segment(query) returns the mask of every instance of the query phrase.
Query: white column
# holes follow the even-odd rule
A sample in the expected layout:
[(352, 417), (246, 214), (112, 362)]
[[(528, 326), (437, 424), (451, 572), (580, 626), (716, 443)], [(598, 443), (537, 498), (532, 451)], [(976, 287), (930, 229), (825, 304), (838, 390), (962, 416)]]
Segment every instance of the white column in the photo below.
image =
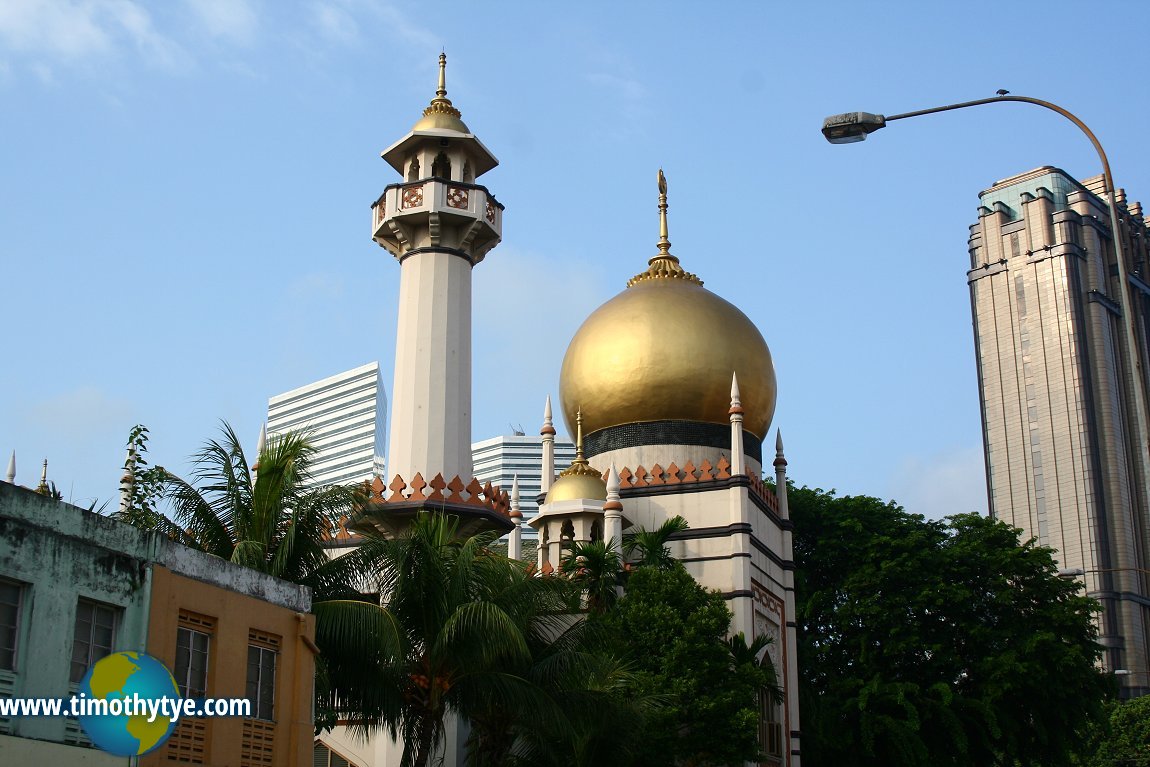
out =
[(119, 509), (121, 514), (127, 513), (130, 505), (134, 482), (135, 453), (132, 447), (129, 447), (126, 452), (124, 473), (121, 480), (120, 493), (120, 505)]
[(508, 544), (508, 557), (513, 560), (520, 560), (522, 553), (522, 532), (521, 525), (522, 515), (520, 509), (520, 491), (517, 473), (513, 478), (513, 483), (510, 496), (510, 506), (509, 517), (515, 525), (509, 535)]
[(466, 482), (473, 476), (471, 450), (471, 264), (459, 255), (438, 251), (410, 254), (402, 260), (388, 465), (390, 476), (400, 475), (409, 482), (418, 471), (428, 481), (440, 472), (448, 482), (457, 475)]
[(732, 372), (731, 401), (729, 413), (731, 426), (731, 476), (742, 475), (746, 473), (745, 464), (743, 433), (742, 426), (744, 413), (741, 403), (736, 374)]
[(555, 471), (554, 446), (556, 431), (553, 424), (551, 399), (548, 394), (546, 401), (544, 415), (544, 422), (540, 432), (542, 440), (541, 483), (541, 494), (549, 491), (554, 481)]
[(621, 484), (619, 475), (613, 462), (609, 468), (606, 482), (607, 496), (604, 506), (604, 537), (606, 544), (622, 556), (622, 524), (620, 490)]
[[(787, 624), (784, 629), (787, 644), (785, 677), (785, 685), (787, 696), (787, 726), (789, 732), (784, 733), (790, 751), (799, 749), (799, 743), (789, 733), (800, 731), (798, 694), (797, 642), (794, 582), (793, 568), (784, 570), (785, 608)], [(789, 511), (786, 466), (780, 428), (777, 432), (776, 442), (775, 475), (779, 516), (784, 520), (789, 520)], [(781, 529), (783, 546), (782, 557), (785, 562), (793, 562), (792, 533), (788, 526)], [(798, 757), (790, 763), (798, 767)]]

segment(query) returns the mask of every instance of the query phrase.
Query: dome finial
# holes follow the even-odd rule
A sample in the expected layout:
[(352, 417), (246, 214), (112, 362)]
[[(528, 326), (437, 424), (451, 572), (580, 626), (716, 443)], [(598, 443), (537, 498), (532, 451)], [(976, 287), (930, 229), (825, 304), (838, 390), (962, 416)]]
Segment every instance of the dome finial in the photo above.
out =
[(668, 237), (668, 223), (667, 216), (668, 204), (667, 200), (668, 194), (668, 188), (666, 179), (661, 167), (658, 172), (658, 179), (660, 222), (660, 238), (657, 247), (658, 247), (660, 256), (671, 257), (670, 250), (670, 243)]
[(582, 426), (582, 416), (581, 407), (577, 409), (576, 420), (577, 427), (576, 446), (576, 462), (584, 462), (583, 449)]
[(660, 231), (660, 238), (657, 244), (659, 253), (649, 260), (647, 270), (631, 278), (627, 284), (628, 288), (642, 281), (655, 278), (668, 278), (683, 279), (701, 286), (703, 282), (695, 275), (685, 271), (679, 264), (679, 259), (670, 253), (671, 244), (668, 237), (667, 196), (668, 185), (661, 167), (658, 172)]
[(461, 118), (461, 113), (446, 96), (447, 92), (445, 81), (446, 57), (445, 53), (441, 53), (439, 57), (439, 67), (438, 84), (435, 97), (423, 113), (424, 118), (437, 114), (445, 114), (457, 118)]
[(580, 475), (601, 478), (601, 473), (592, 468), (584, 456), (583, 449), (582, 412), (581, 407), (577, 409), (576, 418), (576, 454), (574, 459), (569, 467), (560, 473), (559, 477), (564, 477), (574, 475)]

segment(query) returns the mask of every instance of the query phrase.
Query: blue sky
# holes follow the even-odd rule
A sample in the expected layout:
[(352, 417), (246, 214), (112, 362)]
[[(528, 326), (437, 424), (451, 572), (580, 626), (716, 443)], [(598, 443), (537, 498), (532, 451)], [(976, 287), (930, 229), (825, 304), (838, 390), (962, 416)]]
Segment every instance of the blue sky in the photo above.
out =
[(184, 473), (189, 455), (227, 419), (254, 446), (269, 396), (378, 358), (390, 390), (399, 266), (370, 240), (370, 204), (397, 176), (377, 155), (411, 127), (434, 92), (437, 53), (448, 52), (448, 95), (502, 164), (481, 179), (506, 206), (503, 243), (476, 270), (474, 286), (474, 438), (539, 427), (544, 396), (556, 393), (562, 352), (581, 320), (644, 266), (657, 241), (655, 171), (661, 166), (669, 177), (672, 251), (713, 290), (739, 306), (757, 323), (772, 349), (779, 382), (778, 414), (794, 478), (802, 484), (893, 498), (930, 517), (986, 507), (966, 269), (966, 238), (982, 190), (998, 179), (1049, 163), (1083, 179), (1100, 169), (1089, 144), (1068, 121), (1033, 106), (1004, 104), (898, 122), (861, 145), (831, 146), (818, 133), (824, 115), (856, 109), (890, 114), (993, 95), (998, 88), (1059, 103), (1085, 119), (1108, 149), (1117, 183), (1135, 199), (1150, 198), (1142, 63), (1148, 8), (1141, 2), (972, 4), (955, 2), (498, 3), (224, 0), (0, 0), (0, 315), (6, 347), (0, 385), (0, 455), (17, 452), (18, 483), (35, 485), (43, 457), (64, 494), (82, 505), (115, 498), (127, 433), (138, 422), (151, 428), (151, 460)]

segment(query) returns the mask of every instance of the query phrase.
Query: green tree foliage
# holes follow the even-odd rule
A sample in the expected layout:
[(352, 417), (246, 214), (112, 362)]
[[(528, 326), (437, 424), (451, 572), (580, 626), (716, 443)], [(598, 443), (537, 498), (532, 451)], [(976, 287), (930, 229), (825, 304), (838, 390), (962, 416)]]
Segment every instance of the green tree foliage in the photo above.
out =
[(1094, 666), (1099, 654), (1092, 614), (1096, 603), (1078, 593), (1078, 584), (1059, 578), (1050, 549), (1018, 541), (1018, 530), (972, 513), (934, 522), (872, 497), (846, 497), (806, 488), (790, 491), (794, 537), (804, 760), (814, 765), (1042, 765), (1048, 767), (1069, 764), (1070, 754), (1099, 715), (1107, 684)]
[(632, 763), (637, 766), (704, 765), (726, 765), (758, 760), (759, 692), (774, 688), (775, 678), (769, 660), (761, 662), (762, 641), (748, 647), (743, 637), (727, 640), (731, 615), (720, 593), (702, 588), (680, 564), (674, 563), (663, 567), (641, 566), (629, 574), (624, 597), (599, 619), (612, 630), (622, 654), (634, 665), (635, 694), (661, 699), (662, 705), (652, 711), (644, 728), (642, 745)]
[(1093, 731), (1092, 736), (1082, 750), (1083, 756), (1081, 763), (1084, 767), (1150, 767), (1150, 695), (1124, 702), (1112, 701), (1107, 705), (1107, 718)]
[(624, 535), (623, 550), (625, 555), (634, 559), (637, 566), (650, 566), (667, 569), (678, 563), (671, 555), (668, 544), (674, 534), (685, 531), (688, 527), (688, 522), (681, 516), (677, 515), (665, 521), (656, 530), (647, 530), (641, 527), (637, 532)]
[(566, 574), (574, 586), (581, 590), (586, 597), (587, 609), (593, 614), (601, 614), (612, 608), (618, 600), (622, 571), (622, 561), (616, 549), (614, 541), (576, 542), (567, 552), (562, 561), (562, 573)]
[(157, 504), (163, 495), (166, 472), (161, 466), (149, 466), (146, 457), (149, 431), (144, 425), (136, 425), (130, 431), (127, 444), (128, 451), (125, 460), (121, 482), (122, 505), (111, 516), (121, 521), (146, 529), (166, 529), (169, 535), (180, 539), (180, 531), (169, 528), (168, 521), (159, 510)]

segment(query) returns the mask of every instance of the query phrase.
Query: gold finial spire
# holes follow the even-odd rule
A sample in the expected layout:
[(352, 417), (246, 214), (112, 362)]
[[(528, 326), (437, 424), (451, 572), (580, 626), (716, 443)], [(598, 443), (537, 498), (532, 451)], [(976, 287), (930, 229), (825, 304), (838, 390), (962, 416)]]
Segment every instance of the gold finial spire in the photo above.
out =
[(576, 416), (576, 455), (570, 466), (559, 474), (560, 477), (575, 475), (582, 475), (600, 477), (600, 473), (590, 466), (583, 453), (582, 415), (581, 408), (578, 408)]
[(637, 283), (650, 279), (663, 278), (683, 279), (701, 286), (703, 282), (695, 275), (685, 271), (680, 265), (678, 258), (670, 253), (671, 244), (668, 237), (668, 223), (667, 212), (668, 208), (667, 195), (668, 188), (666, 178), (660, 167), (658, 174), (660, 238), (657, 244), (659, 253), (649, 260), (649, 269), (628, 280), (627, 287), (631, 287)]
[(577, 411), (576, 419), (577, 427), (576, 450), (576, 460), (580, 461), (584, 460), (583, 456), (582, 437), (582, 419), (581, 406)]
[(441, 53), (439, 57), (439, 66), (438, 85), (435, 97), (424, 111), (422, 116), (427, 117), (434, 114), (448, 114), (458, 118), (462, 115), (460, 111), (454, 107), (446, 95), (447, 93), (445, 81), (446, 59), (445, 53)]
[(660, 239), (657, 245), (660, 256), (674, 258), (670, 253), (670, 243), (668, 237), (668, 227), (667, 212), (668, 208), (667, 197), (668, 188), (665, 176), (661, 167), (658, 172), (659, 207), (660, 215)]

